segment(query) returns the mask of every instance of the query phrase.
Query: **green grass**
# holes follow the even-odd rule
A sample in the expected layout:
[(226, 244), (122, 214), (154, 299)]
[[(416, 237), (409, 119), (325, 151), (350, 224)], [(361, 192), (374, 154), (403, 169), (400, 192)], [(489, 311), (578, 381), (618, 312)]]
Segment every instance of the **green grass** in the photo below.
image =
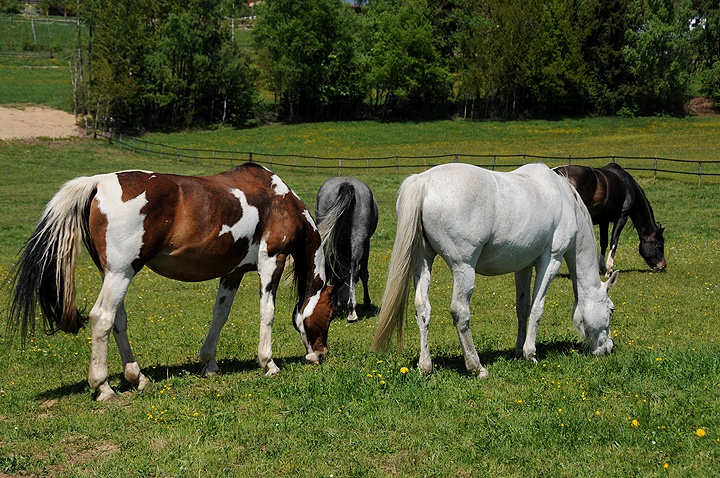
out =
[[(18, 15), (0, 15), (0, 86), (0, 105), (42, 105), (66, 111), (72, 111), (72, 82), (76, 35), (76, 25), (70, 20), (54, 17), (26, 17)], [(35, 35), (33, 35), (33, 23), (35, 28)]]
[[(155, 384), (147, 393), (132, 392), (122, 380), (119, 356), (110, 345), (111, 384), (123, 394), (118, 404), (95, 404), (86, 381), (90, 352), (87, 329), (77, 335), (35, 336), (23, 349), (2, 334), (0, 362), (5, 378), (0, 386), (0, 473), (48, 476), (522, 476), (543, 474), (553, 476), (710, 476), (717, 472), (720, 441), (720, 333), (716, 325), (720, 254), (719, 190), (715, 184), (640, 175), (640, 181), (666, 231), (668, 272), (652, 275), (637, 253), (637, 236), (630, 226), (624, 230), (616, 260), (621, 282), (610, 292), (618, 310), (611, 321), (617, 347), (611, 357), (593, 358), (578, 351), (579, 340), (571, 325), (572, 288), (562, 276), (552, 284), (539, 334), (539, 365), (512, 359), (516, 329), (513, 276), (478, 278), (472, 304), (472, 330), (481, 359), (492, 375), (489, 380), (476, 380), (465, 372), (460, 348), (449, 312), (451, 278), (440, 260), (433, 274), (431, 348), (436, 370), (429, 378), (417, 373), (417, 331), (411, 319), (404, 353), (375, 354), (368, 351), (376, 320), (372, 315), (355, 324), (333, 321), (329, 337), (330, 355), (319, 367), (302, 365), (302, 345), (290, 321), (294, 296), (286, 286), (278, 296), (273, 349), (282, 374), (266, 379), (255, 363), (258, 331), (257, 278), (247, 275), (219, 343), (218, 358), (224, 373), (216, 379), (201, 379), (197, 354), (209, 324), (217, 281), (189, 284), (171, 281), (144, 270), (132, 283), (126, 302), (130, 318), (129, 334), (139, 363)], [(225, 168), (222, 164), (180, 162), (128, 153), (102, 142), (1, 142), (0, 146), (0, 274), (4, 277), (47, 202), (64, 181), (76, 176), (132, 168), (205, 175)], [(458, 137), (449, 122), (429, 125), (326, 124), (165, 136), (163, 141), (209, 147), (253, 142), (262, 151), (292, 151), (305, 143), (302, 153), (355, 152), (355, 156), (382, 154), (405, 142), (409, 153), (433, 149), (436, 140), (422, 131), (447, 130), (448, 145)], [(380, 208), (380, 225), (371, 245), (370, 288), (373, 301), (380, 302), (393, 239), (395, 193), (406, 172), (358, 172), (376, 193)], [(466, 147), (474, 152), (510, 149), (506, 137), (526, 138), (527, 144), (551, 144), (545, 137), (561, 135), (551, 124), (458, 124), (467, 136), (487, 137)], [(279, 173), (311, 207), (318, 186), (334, 172), (293, 171), (287, 168)], [(90, 308), (99, 288), (99, 277), (85, 254), (77, 276), (80, 305)], [(599, 151), (614, 149), (599, 132), (592, 139), (587, 130), (568, 136), (568, 145), (597, 142)], [(621, 120), (616, 128), (640, 132), (648, 123)], [(331, 132), (352, 127), (354, 142), (346, 145)], [(664, 133), (646, 144), (670, 144)], [(686, 128), (680, 120), (662, 128)]]
[[(578, 352), (579, 341), (569, 319), (573, 293), (568, 279), (559, 277), (551, 287), (539, 333), (539, 365), (512, 359), (516, 331), (513, 276), (478, 278), (472, 304), (472, 330), (481, 359), (492, 375), (489, 380), (475, 380), (464, 371), (462, 353), (448, 312), (451, 278), (446, 266), (438, 260), (433, 274), (431, 348), (436, 370), (429, 378), (417, 373), (417, 331), (411, 319), (404, 353), (375, 354), (368, 351), (376, 320), (372, 315), (352, 325), (336, 319), (329, 334), (330, 356), (318, 367), (302, 365), (303, 348), (290, 320), (294, 298), (288, 287), (280, 288), (272, 347), (282, 374), (272, 379), (264, 378), (255, 361), (258, 336), (257, 277), (246, 276), (218, 345), (222, 376), (202, 380), (197, 353), (208, 328), (217, 281), (190, 284), (174, 282), (143, 270), (131, 285), (126, 303), (130, 318), (129, 333), (138, 362), (155, 383), (151, 390), (138, 394), (123, 383), (119, 355), (110, 347), (111, 384), (123, 394), (118, 404), (95, 404), (85, 378), (90, 359), (89, 332), (48, 337), (39, 332), (23, 348), (0, 333), (0, 367), (5, 373), (0, 388), (0, 474), (39, 476), (497, 476), (711, 476), (717, 473), (720, 436), (720, 334), (717, 327), (720, 239), (718, 178), (705, 176), (699, 186), (694, 176), (636, 173), (666, 231), (668, 272), (652, 275), (637, 253), (637, 234), (627, 226), (615, 262), (621, 273), (619, 285), (610, 292), (618, 310), (611, 321), (617, 349), (610, 357), (594, 358)], [(178, 147), (343, 158), (453, 154), (528, 154), (560, 156), (656, 156), (697, 161), (717, 159), (720, 121), (714, 118), (594, 119), (547, 122), (328, 123), (149, 135), (148, 140)], [(197, 175), (223, 170), (226, 162), (137, 155), (102, 142), (0, 142), (0, 277), (4, 278), (47, 203), (63, 182), (77, 176), (133, 168)], [(380, 207), (380, 223), (372, 242), (369, 291), (376, 304), (381, 300), (395, 229), (394, 203), (399, 183), (413, 168), (352, 172), (372, 186)], [(69, 96), (69, 82), (47, 83), (49, 74), (67, 75), (57, 69), (23, 67), (48, 65), (45, 59), (0, 59), (0, 103), (57, 104), (47, 98)], [(274, 168), (311, 208), (319, 185), (338, 170), (279, 167)], [(99, 275), (84, 254), (77, 276), (78, 303), (89, 310), (99, 290)], [(9, 290), (1, 289), (3, 314)]]

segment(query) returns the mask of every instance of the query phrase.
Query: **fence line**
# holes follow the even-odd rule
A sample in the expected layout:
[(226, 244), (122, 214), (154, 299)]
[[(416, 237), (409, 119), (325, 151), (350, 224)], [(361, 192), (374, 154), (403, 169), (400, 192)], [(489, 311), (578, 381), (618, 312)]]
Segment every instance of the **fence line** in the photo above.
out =
[[(619, 160), (630, 162), (632, 164), (623, 164), (623, 168), (630, 171), (644, 171), (653, 173), (653, 178), (657, 178), (658, 173), (686, 176), (696, 176), (699, 185), (703, 177), (720, 177), (720, 160), (692, 160), (658, 157), (660, 156), (570, 156), (564, 157), (527, 154), (444, 154), (440, 155), (365, 157), (359, 158), (307, 156), (295, 154), (272, 154), (232, 150), (192, 148), (186, 149), (148, 141), (140, 138), (120, 135), (106, 138), (115, 143), (121, 148), (139, 154), (175, 159), (179, 162), (183, 161), (196, 163), (201, 161), (232, 166), (248, 161), (264, 165), (270, 169), (277, 168), (289, 168), (293, 170), (312, 170), (315, 174), (320, 170), (336, 170), (339, 176), (345, 170), (349, 171), (394, 170), (393, 171), (426, 169), (444, 163), (461, 161), (494, 170), (502, 170), (513, 169), (525, 164), (538, 161), (549, 162), (551, 166), (577, 164), (596, 165), (600, 162), (615, 162)], [(650, 163), (650, 167), (645, 167), (645, 163)]]

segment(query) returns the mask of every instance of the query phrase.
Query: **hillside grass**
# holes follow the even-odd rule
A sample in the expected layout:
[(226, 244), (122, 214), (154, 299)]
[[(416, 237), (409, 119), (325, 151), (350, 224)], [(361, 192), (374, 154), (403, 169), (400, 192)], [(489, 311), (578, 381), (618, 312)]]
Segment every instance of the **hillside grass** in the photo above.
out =
[[(86, 379), (90, 353), (88, 329), (75, 336), (36, 334), (24, 348), (3, 334), (0, 362), (6, 378), (0, 386), (0, 473), (48, 476), (522, 476), (542, 474), (552, 476), (710, 476), (717, 471), (720, 438), (720, 332), (716, 326), (720, 252), (719, 190), (715, 184), (640, 175), (639, 180), (666, 230), (668, 272), (651, 274), (637, 252), (637, 234), (627, 226), (615, 262), (621, 273), (619, 285), (610, 292), (617, 309), (611, 324), (617, 347), (611, 356), (597, 359), (579, 351), (579, 339), (571, 324), (572, 288), (568, 279), (559, 276), (551, 286), (539, 335), (539, 365), (513, 359), (516, 328), (513, 276), (478, 278), (472, 304), (472, 329), (481, 360), (491, 373), (490, 380), (478, 380), (465, 373), (461, 349), (448, 311), (452, 278), (440, 259), (433, 272), (431, 346), (436, 371), (427, 378), (417, 372), (417, 332), (410, 310), (405, 352), (371, 353), (369, 347), (377, 317), (371, 312), (355, 325), (335, 319), (329, 335), (330, 356), (318, 367), (302, 365), (303, 348), (290, 320), (294, 298), (290, 288), (280, 288), (272, 347), (282, 374), (268, 380), (255, 363), (258, 333), (257, 277), (246, 276), (219, 344), (218, 358), (224, 374), (214, 379), (200, 379), (199, 348), (209, 325), (217, 281), (189, 284), (171, 281), (145, 270), (132, 281), (126, 304), (130, 318), (129, 333), (138, 362), (155, 383), (145, 394), (130, 390), (123, 381), (118, 353), (110, 345), (111, 384), (122, 393), (119, 404), (94, 403)], [(4, 277), (47, 202), (64, 181), (80, 175), (135, 168), (195, 175), (217, 172), (226, 165), (148, 157), (123, 151), (102, 142), (76, 140), (65, 142), (0, 142), (0, 224), (0, 272)], [(371, 244), (370, 291), (375, 304), (380, 302), (395, 230), (394, 204), (397, 188), (407, 173), (357, 171), (375, 192), (380, 208), (380, 224)], [(378, 132), (378, 146), (352, 149), (360, 156), (385, 152), (380, 143), (406, 141), (410, 152), (423, 149), (417, 125), (394, 125), (384, 140), (379, 125), (366, 124), (368, 131), (357, 130), (364, 143)], [(318, 185), (336, 172), (286, 169), (278, 172), (311, 208)], [(89, 310), (99, 289), (99, 276), (84, 253), (77, 277), (80, 305)], [(267, 129), (270, 140), (257, 146), (267, 151), (297, 148), (285, 143), (310, 126)], [(216, 146), (229, 131), (167, 136), (169, 142)], [(529, 128), (524, 135), (542, 144), (544, 133), (534, 134), (535, 123), (508, 124), (509, 129)], [(241, 144), (262, 130), (235, 131), (235, 144)], [(314, 145), (333, 144), (332, 136), (315, 135)], [(499, 133), (487, 150), (503, 147), (505, 134)], [(316, 129), (343, 129), (345, 125), (320, 124)]]

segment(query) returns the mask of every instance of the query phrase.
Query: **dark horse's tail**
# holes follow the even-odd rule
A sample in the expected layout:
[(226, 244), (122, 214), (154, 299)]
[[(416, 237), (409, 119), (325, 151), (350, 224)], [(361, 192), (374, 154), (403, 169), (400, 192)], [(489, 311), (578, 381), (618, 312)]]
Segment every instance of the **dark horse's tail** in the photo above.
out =
[(347, 214), (351, 209), (354, 204), (355, 198), (355, 189), (350, 183), (344, 183), (339, 186), (337, 198), (334, 203), (324, 215), (318, 226), (326, 259), (333, 269), (337, 267), (335, 263), (338, 254), (341, 228), (340, 226), (345, 220)]
[(90, 204), (96, 192), (98, 177), (80, 177), (66, 183), (48, 204), (34, 232), (26, 243), (10, 276), (10, 280), (13, 290), (8, 317), (8, 328), (12, 335), (19, 331), (24, 342), (29, 332), (34, 332), (37, 304), (41, 309), (46, 333), (51, 334), (62, 331), (76, 334), (88, 320), (76, 307), (74, 277), (76, 263), (80, 250), (80, 242), (89, 243), (88, 217)]

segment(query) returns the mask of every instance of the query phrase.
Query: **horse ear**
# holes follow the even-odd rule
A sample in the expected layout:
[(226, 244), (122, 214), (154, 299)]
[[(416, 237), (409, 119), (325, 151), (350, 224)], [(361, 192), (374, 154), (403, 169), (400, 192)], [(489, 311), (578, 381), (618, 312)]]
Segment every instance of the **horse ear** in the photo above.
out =
[(619, 271), (615, 270), (611, 275), (607, 281), (603, 282), (603, 288), (604, 288), (606, 292), (616, 285), (619, 275)]

